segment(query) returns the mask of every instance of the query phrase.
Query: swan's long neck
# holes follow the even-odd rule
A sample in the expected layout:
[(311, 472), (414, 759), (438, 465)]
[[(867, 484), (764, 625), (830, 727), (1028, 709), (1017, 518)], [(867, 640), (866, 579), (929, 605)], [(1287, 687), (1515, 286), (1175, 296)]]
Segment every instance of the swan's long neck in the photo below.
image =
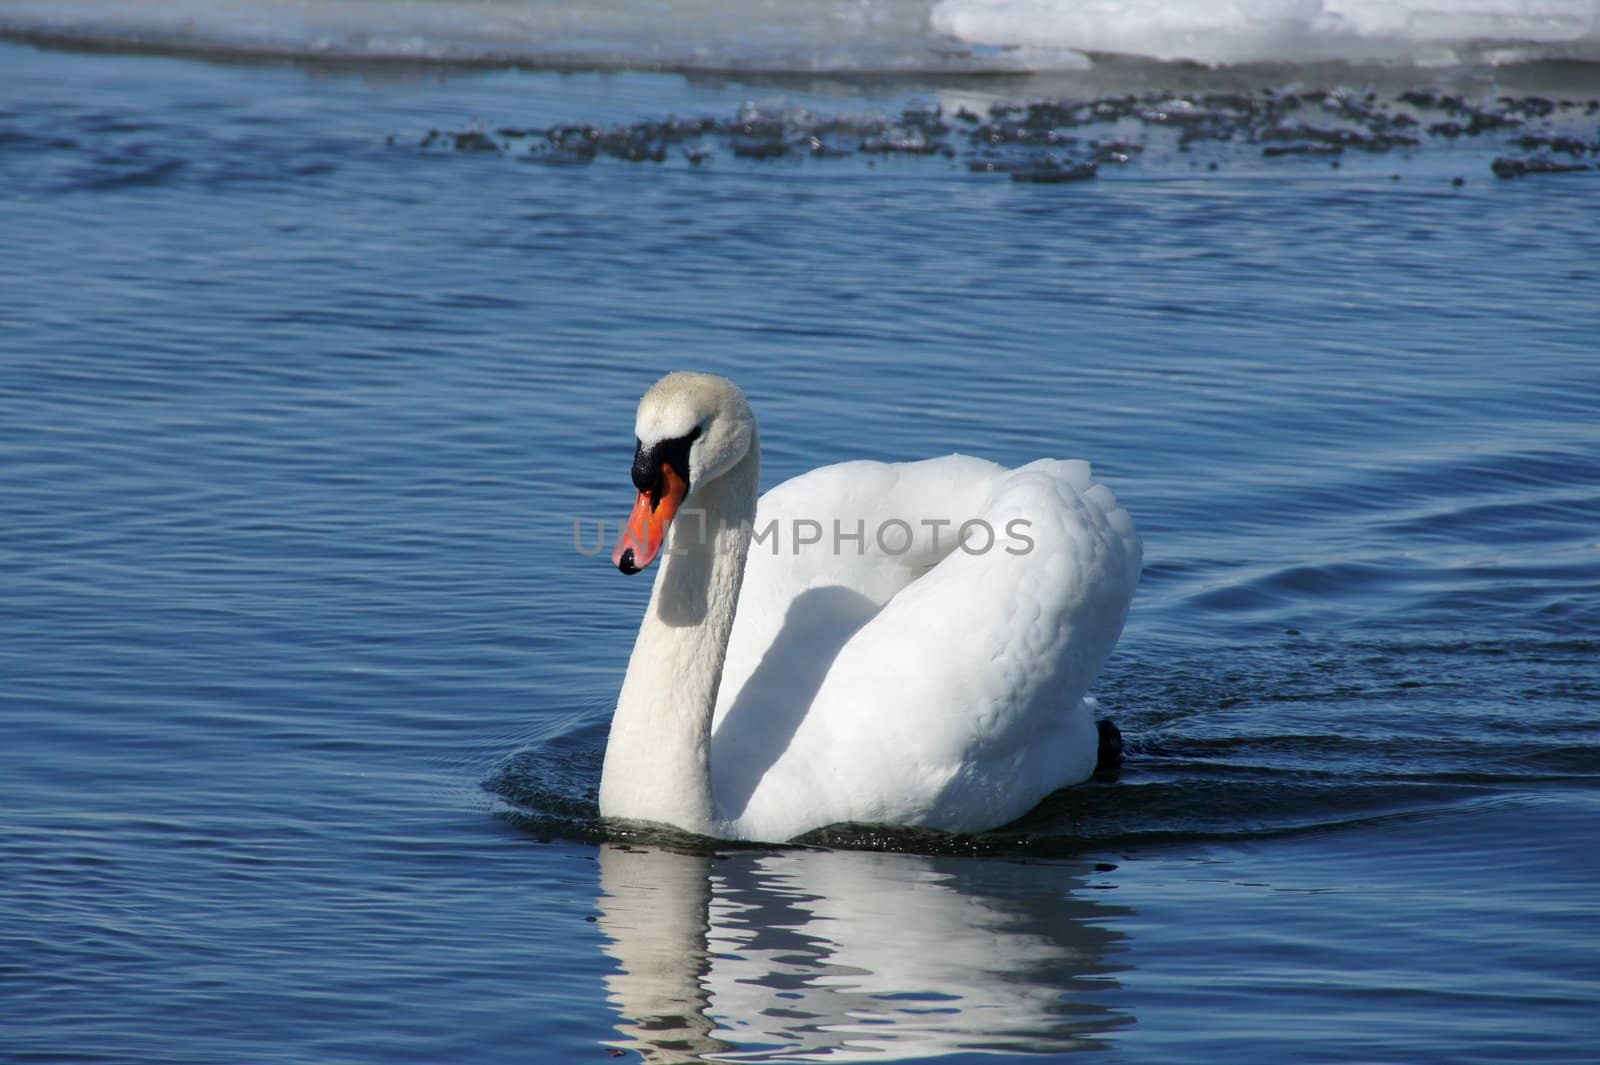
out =
[(711, 723), (755, 517), (759, 478), (759, 448), (753, 436), (748, 452), (732, 469), (700, 488), (674, 521), (614, 714), (600, 785), (600, 810), (605, 817), (666, 823), (692, 832), (711, 834), (715, 818), (709, 767)]

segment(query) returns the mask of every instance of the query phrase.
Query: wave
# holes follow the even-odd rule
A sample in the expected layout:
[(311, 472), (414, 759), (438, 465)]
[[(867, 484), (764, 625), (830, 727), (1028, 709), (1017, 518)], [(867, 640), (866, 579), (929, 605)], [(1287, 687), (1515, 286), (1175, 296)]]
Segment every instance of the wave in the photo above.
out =
[(1027, 73), (1086, 69), (1111, 55), (1216, 66), (1324, 62), (1380, 63), (1427, 67), (1556, 59), (1600, 61), (1600, 0), (1068, 0), (681, 0), (653, 4), (629, 0), (247, 0), (0, 0), (0, 36), (85, 47), (316, 59), (450, 62), (552, 68), (832, 74)]

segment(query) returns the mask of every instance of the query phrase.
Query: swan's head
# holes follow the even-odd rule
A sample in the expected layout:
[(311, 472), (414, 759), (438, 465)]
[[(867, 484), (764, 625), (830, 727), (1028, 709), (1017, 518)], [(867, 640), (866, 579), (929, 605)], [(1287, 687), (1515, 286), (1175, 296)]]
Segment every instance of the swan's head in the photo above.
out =
[(733, 467), (749, 452), (755, 433), (755, 419), (741, 390), (725, 377), (677, 371), (661, 379), (640, 399), (636, 419), (636, 449), (631, 476), (639, 493), (632, 513), (612, 556), (622, 573), (637, 573), (658, 557), (669, 525), (684, 501)]

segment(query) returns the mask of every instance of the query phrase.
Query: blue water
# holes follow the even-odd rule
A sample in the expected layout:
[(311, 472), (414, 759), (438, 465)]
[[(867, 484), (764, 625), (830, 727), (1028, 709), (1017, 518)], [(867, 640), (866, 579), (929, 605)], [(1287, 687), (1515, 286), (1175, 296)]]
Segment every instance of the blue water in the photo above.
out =
[[(671, 77), (230, 65), (0, 47), (0, 1059), (19, 1062), (266, 1062), (696, 1060), (1076, 1058), (1101, 1062), (1580, 1062), (1600, 1041), (1600, 674), (1600, 179), (1590, 172), (1497, 182), (1474, 143), (1345, 164), (1224, 155), (1217, 171), (1172, 153), (1071, 186), (1015, 184), (934, 158), (537, 166), (499, 155), (416, 149), (428, 130), (735, 113), (743, 101), (842, 112), (891, 111), (939, 86), (733, 84)], [(734, 376), (762, 419), (765, 484), (844, 458), (910, 459), (959, 450), (1014, 464), (1043, 454), (1089, 458), (1140, 523), (1148, 565), (1124, 638), (1096, 689), (1130, 747), (1120, 775), (1056, 796), (1020, 827), (973, 841), (856, 840), (892, 849), (698, 849), (603, 835), (592, 805), (607, 721), (648, 587), (574, 548), (573, 522), (625, 516), (636, 397), (675, 367)]]

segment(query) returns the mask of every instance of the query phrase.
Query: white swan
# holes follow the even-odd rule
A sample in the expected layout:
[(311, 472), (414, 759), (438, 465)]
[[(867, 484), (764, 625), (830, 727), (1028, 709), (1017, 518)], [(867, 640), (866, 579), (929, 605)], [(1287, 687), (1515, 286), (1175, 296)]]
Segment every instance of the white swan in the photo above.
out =
[(656, 822), (718, 838), (782, 841), (834, 823), (855, 822), (974, 833), (1021, 817), (1053, 790), (1088, 779), (1096, 764), (1098, 736), (1086, 692), (1119, 636), (1141, 567), (1141, 545), (1128, 514), (1082, 462), (1041, 460), (1014, 470), (961, 455), (897, 465), (857, 461), (813, 470), (772, 490), (758, 502), (759, 446), (755, 419), (742, 392), (724, 377), (674, 372), (649, 389), (638, 406), (633, 476), (638, 500), (612, 558), (625, 573), (637, 572), (665, 551), (615, 710), (600, 784), (600, 811), (607, 818)]

